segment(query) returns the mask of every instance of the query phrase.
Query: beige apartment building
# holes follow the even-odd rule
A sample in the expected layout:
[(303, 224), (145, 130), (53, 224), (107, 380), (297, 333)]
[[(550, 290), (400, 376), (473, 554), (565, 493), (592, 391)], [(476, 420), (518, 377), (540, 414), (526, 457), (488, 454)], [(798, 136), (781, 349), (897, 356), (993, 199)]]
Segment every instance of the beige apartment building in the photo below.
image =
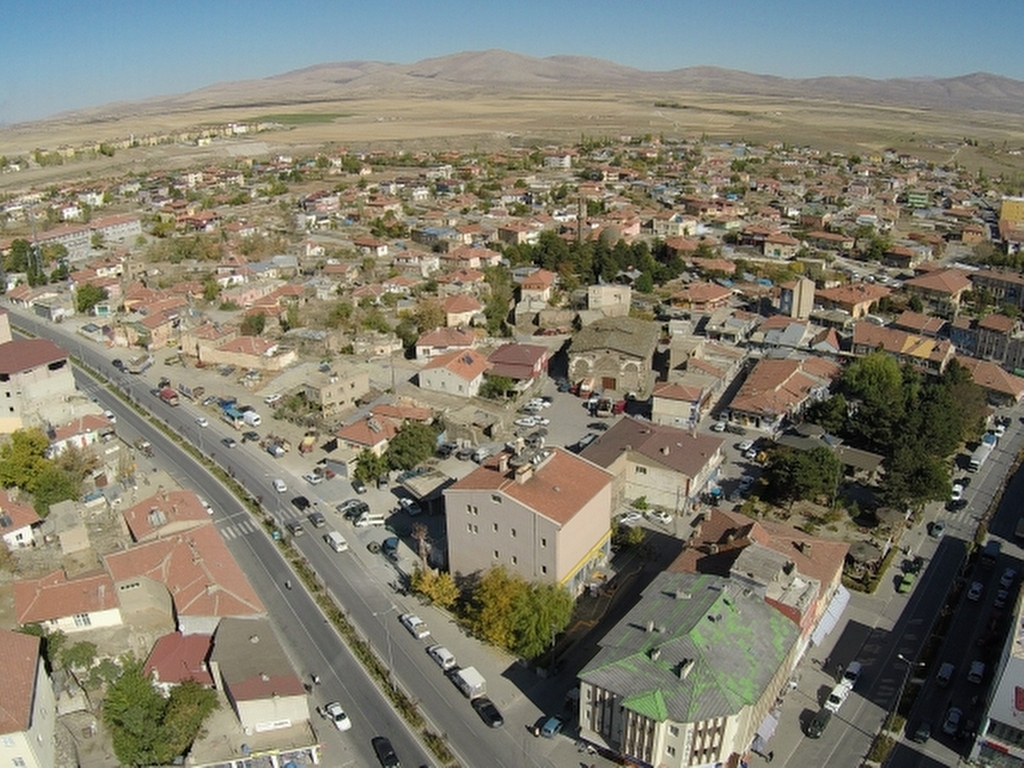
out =
[(343, 371), (317, 372), (310, 375), (309, 380), (304, 383), (304, 395), (308, 403), (316, 405), (320, 408), (324, 416), (333, 416), (355, 406), (357, 401), (369, 392), (370, 387), (368, 370), (352, 365)]
[(574, 596), (582, 590), (593, 570), (607, 562), (611, 531), (612, 476), (603, 469), (558, 447), (537, 452), (501, 453), (444, 491), (451, 573), (469, 575), (503, 564), (507, 570), (531, 581), (552, 582), (565, 586)]

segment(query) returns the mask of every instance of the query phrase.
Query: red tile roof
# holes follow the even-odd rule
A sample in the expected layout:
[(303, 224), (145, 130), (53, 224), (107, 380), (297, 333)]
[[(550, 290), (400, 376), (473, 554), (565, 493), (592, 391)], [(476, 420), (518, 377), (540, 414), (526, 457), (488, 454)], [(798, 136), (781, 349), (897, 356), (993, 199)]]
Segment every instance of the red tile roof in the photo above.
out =
[(40, 651), (41, 641), (38, 637), (0, 628), (0, 667), (3, 671), (3, 685), (0, 689), (0, 734), (12, 734), (27, 731), (30, 726), (34, 700), (37, 673), (40, 662)]
[(552, 456), (533, 471), (533, 475), (526, 482), (518, 483), (511, 472), (499, 472), (500, 455), (493, 457), (468, 475), (451, 486), (449, 490), (492, 490), (505, 495), (561, 525), (565, 525), (592, 499), (612, 481), (611, 473), (560, 448), (554, 448)]
[(491, 367), (486, 357), (472, 349), (456, 350), (438, 356), (434, 358), (424, 366), (424, 370), (444, 368), (468, 382), (472, 382)]
[(184, 527), (195, 527), (209, 523), (209, 516), (197, 495), (191, 491), (172, 491), (165, 494), (155, 494), (124, 510), (123, 517), (134, 541), (142, 541), (170, 525), (177, 533)]
[(109, 610), (117, 607), (118, 603), (113, 580), (106, 574), (94, 574), (69, 581), (63, 571), (58, 570), (39, 579), (28, 579), (14, 582), (15, 610), (18, 624), (42, 622), (87, 613)]
[(22, 501), (14, 501), (5, 490), (0, 489), (0, 512), (7, 516), (11, 521), (9, 526), (0, 525), (0, 536), (10, 531), (14, 531), (27, 525), (31, 526), (41, 522), (41, 519), (30, 504)]
[(142, 673), (147, 677), (154, 676), (158, 682), (172, 684), (193, 680), (205, 686), (212, 686), (213, 679), (206, 667), (205, 660), (210, 650), (212, 636), (203, 634), (183, 635), (179, 632), (173, 632), (158, 639), (152, 648)]
[(116, 582), (144, 576), (167, 586), (178, 616), (246, 616), (263, 614), (265, 609), (257, 594), (232, 556), (216, 528), (210, 523), (177, 536), (137, 545), (126, 551), (106, 555), (105, 562), (108, 570)]
[(64, 360), (69, 356), (65, 351), (52, 342), (46, 339), (30, 339), (24, 340), (16, 339), (0, 345), (0, 374), (12, 375)]

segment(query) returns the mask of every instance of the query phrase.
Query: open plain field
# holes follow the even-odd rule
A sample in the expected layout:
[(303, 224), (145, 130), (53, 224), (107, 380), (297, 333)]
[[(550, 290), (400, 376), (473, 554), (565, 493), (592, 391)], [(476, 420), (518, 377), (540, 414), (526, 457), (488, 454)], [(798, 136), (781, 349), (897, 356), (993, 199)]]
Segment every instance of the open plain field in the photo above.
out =
[[(890, 148), (940, 164), (954, 162), (970, 169), (983, 168), (988, 175), (1024, 168), (1024, 155), (1010, 153), (1024, 147), (1024, 124), (1014, 90), (1020, 82), (966, 77), (944, 83), (945, 90), (898, 81), (793, 81), (725, 71), (645, 73), (590, 59), (584, 63), (532, 59), (494, 51), (453, 56), (406, 66), (359, 63), (325, 65), (265, 79), (222, 84), (189, 93), (130, 103), (117, 103), (39, 121), (0, 128), (0, 156), (25, 157), (34, 151), (237, 122), (264, 120), (280, 122), (280, 129), (216, 141), (203, 147), (182, 143), (118, 150), (113, 157), (77, 158), (60, 166), (0, 175), (0, 189), (9, 190), (53, 182), (223, 162), (232, 158), (315, 152), (325, 149), (488, 150), (576, 143), (583, 136), (597, 138), (647, 134), (718, 141), (780, 142), (862, 155)], [(977, 146), (962, 146), (965, 136)]]

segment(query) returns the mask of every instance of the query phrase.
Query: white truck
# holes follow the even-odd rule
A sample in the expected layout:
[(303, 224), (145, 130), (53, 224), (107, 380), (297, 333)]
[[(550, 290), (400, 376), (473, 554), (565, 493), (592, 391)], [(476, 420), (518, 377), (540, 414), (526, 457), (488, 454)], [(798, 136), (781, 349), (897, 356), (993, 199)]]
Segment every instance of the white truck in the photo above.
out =
[(473, 699), (482, 696), (486, 694), (486, 680), (473, 666), (461, 668), (451, 673), (452, 680), (462, 693), (469, 699)]
[(254, 411), (250, 410), (243, 413), (243, 420), (246, 425), (253, 427), (259, 427), (262, 421), (260, 415)]

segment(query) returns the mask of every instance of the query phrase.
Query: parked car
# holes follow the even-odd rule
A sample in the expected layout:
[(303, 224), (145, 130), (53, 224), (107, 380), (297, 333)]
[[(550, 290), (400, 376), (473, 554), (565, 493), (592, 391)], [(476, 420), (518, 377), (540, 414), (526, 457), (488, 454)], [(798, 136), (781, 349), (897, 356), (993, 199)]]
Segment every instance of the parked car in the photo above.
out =
[(243, 442), (259, 442), (260, 438), (258, 433), (250, 430), (242, 433)]
[(312, 485), (316, 485), (322, 483), (324, 479), (322, 475), (312, 472), (310, 472), (303, 475), (303, 479), (305, 479), (308, 483)]
[(352, 723), (338, 701), (334, 701), (327, 704), (323, 709), (324, 714), (335, 726), (340, 731), (348, 731), (351, 727)]
[(962, 710), (957, 707), (951, 707), (948, 711), (942, 727), (945, 734), (952, 736), (956, 736), (959, 730), (960, 724), (962, 717)]
[(857, 661), (851, 661), (844, 670), (843, 674), (842, 681), (849, 686), (851, 690), (856, 686), (862, 671), (862, 664)]
[(958, 482), (952, 485), (950, 501), (958, 501), (962, 499), (964, 493), (964, 489), (963, 485)]
[(438, 447), (437, 452), (438, 457), (443, 458), (447, 458), (453, 454), (457, 449), (457, 444), (450, 442), (446, 442)]
[(505, 723), (500, 712), (491, 700), (484, 696), (472, 699), (471, 704), (476, 712), (487, 725), (492, 728), (496, 728), (500, 727)]
[(910, 736), (911, 740), (917, 743), (926, 743), (929, 739), (931, 735), (932, 725), (930, 720), (921, 720)]
[(361, 494), (366, 493), (367, 489), (365, 483), (357, 478), (352, 481), (352, 486), (356, 493)]
[(430, 632), (425, 623), (421, 618), (416, 615), (411, 613), (399, 615), (399, 620), (414, 637), (421, 639), (430, 636)]
[(904, 573), (901, 578), (897, 586), (897, 592), (902, 593), (907, 593), (912, 589), (917, 577), (915, 573)]
[(732, 423), (728, 423), (726, 426), (725, 431), (735, 435), (742, 436), (746, 434), (746, 429), (741, 426)]
[(307, 497), (300, 495), (293, 498), (291, 502), (299, 511), (304, 511), (310, 508), (311, 504)]
[(672, 517), (668, 512), (661, 510), (650, 510), (648, 513), (648, 518), (664, 525), (669, 525), (672, 521)]
[(838, 683), (832, 690), (826, 700), (824, 708), (834, 713), (838, 713), (842, 705), (850, 694), (850, 687), (843, 683)]
[(1009, 589), (1014, 584), (1016, 576), (1016, 571), (1012, 568), (1006, 568), (1001, 576), (999, 586), (1005, 589)]
[(725, 432), (727, 425), (725, 421), (720, 421), (715, 422), (712, 427), (712, 431), (718, 433)]
[(398, 499), (398, 511), (403, 511), (410, 516), (414, 516), (419, 515), (422, 511), (421, 507), (414, 500), (403, 497)]
[(984, 586), (981, 582), (973, 581), (967, 594), (968, 599), (975, 602), (979, 601), (983, 592)]
[(360, 499), (353, 498), (340, 504), (335, 508), (347, 519), (356, 519), (365, 512), (369, 512), (370, 508), (368, 504)]
[(287, 487), (284, 481), (279, 478), (275, 478), (272, 482), (273, 487), (276, 492), (280, 493), (284, 493), (287, 491)]
[(755, 444), (753, 440), (748, 439), (743, 441), (739, 443), (737, 447), (741, 454), (744, 454), (748, 451), (753, 448)]
[(123, 362), (121, 359), (115, 358), (112, 362), (112, 366), (119, 371), (123, 372), (125, 367)]
[(559, 717), (553, 716), (546, 720), (541, 729), (541, 735), (547, 738), (552, 738), (562, 731), (563, 723)]
[(631, 511), (622, 515), (619, 519), (619, 523), (625, 525), (634, 525), (642, 521), (643, 517), (641, 513), (635, 511)]
[(463, 461), (471, 459), (476, 449), (471, 446), (465, 446), (456, 450), (455, 455), (456, 459)]
[(929, 535), (935, 538), (939, 538), (943, 536), (946, 525), (944, 521), (940, 520), (929, 524), (928, 529)]
[(427, 648), (428, 655), (446, 672), (457, 666), (456, 658), (446, 647), (439, 645), (435, 645)]

